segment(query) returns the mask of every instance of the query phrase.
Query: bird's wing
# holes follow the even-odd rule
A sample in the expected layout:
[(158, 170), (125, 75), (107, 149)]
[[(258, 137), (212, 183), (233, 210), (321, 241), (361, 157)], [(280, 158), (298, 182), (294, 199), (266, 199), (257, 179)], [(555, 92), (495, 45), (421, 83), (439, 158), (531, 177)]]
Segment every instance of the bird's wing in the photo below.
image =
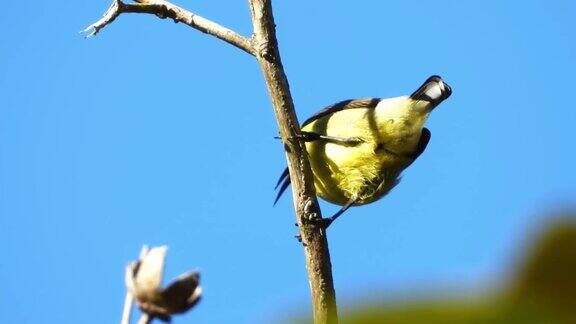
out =
[[(303, 123), (302, 126), (303, 127), (312, 122), (318, 119), (331, 114), (335, 112), (347, 109), (353, 109), (364, 108), (371, 109), (375, 108), (378, 103), (382, 99), (376, 98), (367, 98), (363, 99), (355, 99), (345, 100), (329, 106), (319, 111)], [(275, 199), (274, 204), (275, 205), (290, 184), (290, 179), (288, 171), (288, 168), (286, 168), (280, 177), (276, 185), (275, 189), (279, 189), (277, 195)]]
[(355, 99), (345, 100), (329, 106), (319, 111), (315, 114), (306, 120), (301, 126), (301, 128), (312, 122), (318, 119), (331, 114), (335, 112), (347, 109), (367, 108), (370, 109), (377, 107), (375, 106), (382, 100), (379, 98), (366, 98), (362, 99)]
[(423, 153), (427, 146), (431, 138), (431, 132), (427, 128), (423, 128), (421, 134), (417, 149), (412, 156), (412, 162), (413, 162)]

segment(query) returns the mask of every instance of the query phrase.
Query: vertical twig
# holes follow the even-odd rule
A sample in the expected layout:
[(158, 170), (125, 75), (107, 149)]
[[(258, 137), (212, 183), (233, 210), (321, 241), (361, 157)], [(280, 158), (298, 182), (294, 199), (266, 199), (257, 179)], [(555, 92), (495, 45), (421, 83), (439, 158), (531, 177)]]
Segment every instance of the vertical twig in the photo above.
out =
[(254, 28), (253, 44), (255, 53), (265, 78), (282, 138), (285, 144), (296, 215), (304, 248), (308, 275), (311, 291), (314, 323), (338, 323), (335, 292), (333, 282), (330, 257), (325, 229), (315, 225), (309, 220), (321, 218), (321, 212), (316, 198), (312, 175), (309, 163), (305, 144), (296, 137), (300, 130), (299, 124), (296, 116), (287, 78), (283, 69), (277, 42), (271, 0), (249, 0)]
[(127, 291), (125, 298), (124, 306), (123, 311), (122, 317), (121, 324), (128, 324), (130, 323), (130, 319), (133, 306), (133, 303), (134, 299), (131, 293)]

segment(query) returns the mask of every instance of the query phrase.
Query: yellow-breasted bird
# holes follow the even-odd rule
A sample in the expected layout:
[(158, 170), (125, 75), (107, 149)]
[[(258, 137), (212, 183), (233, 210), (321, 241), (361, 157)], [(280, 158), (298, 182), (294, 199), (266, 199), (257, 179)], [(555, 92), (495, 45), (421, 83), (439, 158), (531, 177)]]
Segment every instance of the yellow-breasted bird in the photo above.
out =
[[(343, 207), (331, 217), (322, 219), (321, 224), (327, 227), (349, 207), (370, 203), (380, 199), (399, 183), (399, 177), (402, 171), (414, 162), (424, 151), (431, 137), (430, 131), (423, 126), (432, 110), (451, 95), (452, 89), (437, 75), (429, 77), (412, 95), (392, 98), (373, 98), (346, 100), (327, 107), (317, 113), (302, 124), (302, 139), (306, 141), (306, 147), (314, 178), (314, 182), (317, 195), (327, 201)], [(275, 204), (291, 182), (286, 168), (275, 187), (280, 187)]]

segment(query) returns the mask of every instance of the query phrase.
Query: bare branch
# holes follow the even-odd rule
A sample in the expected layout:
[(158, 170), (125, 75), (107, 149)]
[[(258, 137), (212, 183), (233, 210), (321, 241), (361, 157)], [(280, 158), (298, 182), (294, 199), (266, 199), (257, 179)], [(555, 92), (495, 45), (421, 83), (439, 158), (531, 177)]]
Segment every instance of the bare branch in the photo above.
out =
[(285, 144), (296, 215), (304, 248), (308, 276), (312, 294), (313, 317), (315, 324), (338, 323), (335, 292), (333, 282), (330, 257), (326, 233), (325, 229), (315, 225), (311, 220), (318, 219), (322, 217), (315, 193), (312, 174), (305, 145), (302, 141), (297, 139), (300, 129), (289, 87), (288, 81), (283, 68), (277, 43), (271, 0), (249, 0), (254, 29), (253, 39), (256, 56), (261, 66), (272, 101), (281, 136)]
[(102, 29), (113, 22), (120, 14), (127, 13), (139, 13), (152, 14), (162, 19), (169, 18), (177, 22), (183, 23), (193, 28), (222, 40), (242, 50), (251, 55), (255, 56), (251, 40), (235, 32), (212, 21), (197, 15), (187, 10), (163, 0), (136, 0), (136, 4), (126, 4), (119, 0), (113, 0), (113, 2), (101, 19), (89, 26), (80, 33), (85, 33), (87, 38), (94, 36)]

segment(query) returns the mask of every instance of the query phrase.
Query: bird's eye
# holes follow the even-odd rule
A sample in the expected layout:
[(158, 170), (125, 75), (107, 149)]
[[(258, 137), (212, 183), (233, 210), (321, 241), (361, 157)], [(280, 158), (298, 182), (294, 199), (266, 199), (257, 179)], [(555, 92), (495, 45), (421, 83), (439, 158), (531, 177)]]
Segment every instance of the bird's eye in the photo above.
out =
[(435, 101), (439, 99), (441, 96), (444, 89), (443, 88), (443, 82), (442, 84), (441, 82), (436, 85), (432, 85), (429, 89), (427, 89), (425, 93), (431, 100), (431, 101)]

